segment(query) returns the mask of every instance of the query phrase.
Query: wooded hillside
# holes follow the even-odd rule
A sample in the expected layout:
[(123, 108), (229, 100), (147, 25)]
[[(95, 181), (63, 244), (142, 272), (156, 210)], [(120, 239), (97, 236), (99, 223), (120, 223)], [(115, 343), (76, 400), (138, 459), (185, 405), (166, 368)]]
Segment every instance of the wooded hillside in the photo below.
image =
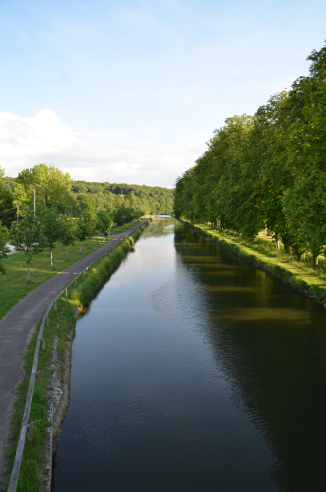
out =
[(104, 182), (73, 181), (70, 176), (51, 166), (49, 167), (44, 164), (40, 164), (31, 169), (27, 169), (21, 172), (17, 178), (5, 177), (3, 169), (0, 178), (0, 220), (9, 227), (15, 217), (17, 204), (22, 209), (33, 209), (33, 189), (36, 189), (36, 208), (47, 206), (57, 208), (59, 212), (66, 213), (76, 216), (80, 215), (80, 211), (86, 209), (94, 213), (110, 210), (114, 212), (121, 208), (133, 209), (146, 213), (164, 211), (171, 213), (173, 209), (173, 190), (165, 188)]

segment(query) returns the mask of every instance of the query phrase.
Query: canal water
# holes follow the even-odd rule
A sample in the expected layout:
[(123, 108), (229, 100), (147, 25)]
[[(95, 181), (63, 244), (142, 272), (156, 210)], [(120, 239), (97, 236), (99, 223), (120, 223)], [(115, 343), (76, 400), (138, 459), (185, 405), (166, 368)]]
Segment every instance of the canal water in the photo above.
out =
[(279, 281), (235, 258), (229, 253), (218, 248), (171, 218), (160, 218), (151, 223), (137, 243), (91, 303), (88, 312), (77, 322), (72, 361), (71, 399), (55, 455), (54, 492), (91, 491), (125, 492), (272, 491), (325, 491), (326, 485), (326, 311)]

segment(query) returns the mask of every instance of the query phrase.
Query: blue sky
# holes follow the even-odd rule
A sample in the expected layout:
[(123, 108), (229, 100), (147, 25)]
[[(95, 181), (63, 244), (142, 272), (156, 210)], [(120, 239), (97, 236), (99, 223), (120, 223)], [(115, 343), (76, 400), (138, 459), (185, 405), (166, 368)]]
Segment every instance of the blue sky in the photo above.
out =
[(291, 86), (295, 78), (308, 73), (307, 57), (313, 49), (321, 49), (326, 38), (326, 3), (321, 1), (191, 1), (55, 1), (18, 1), (0, 0), (0, 164), (9, 176), (15, 176), (22, 169), (42, 162), (56, 166), (70, 173), (74, 179), (145, 184), (172, 187), (177, 176), (193, 165), (194, 161), (205, 149), (205, 143), (211, 136), (214, 129), (222, 126), (226, 117), (243, 113), (251, 114), (273, 94)]

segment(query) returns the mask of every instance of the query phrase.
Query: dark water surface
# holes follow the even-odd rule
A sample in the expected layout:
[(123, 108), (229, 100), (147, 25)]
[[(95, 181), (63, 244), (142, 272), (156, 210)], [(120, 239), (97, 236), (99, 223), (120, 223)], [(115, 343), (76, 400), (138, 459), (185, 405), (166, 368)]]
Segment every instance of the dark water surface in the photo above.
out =
[(326, 323), (325, 310), (270, 276), (234, 258), (170, 218), (155, 220), (136, 243), (135, 253), (130, 253), (90, 305), (89, 312), (77, 322), (72, 361), (71, 400), (58, 445), (55, 459), (54, 488), (55, 492), (90, 491), (126, 492), (259, 491), (326, 491)]

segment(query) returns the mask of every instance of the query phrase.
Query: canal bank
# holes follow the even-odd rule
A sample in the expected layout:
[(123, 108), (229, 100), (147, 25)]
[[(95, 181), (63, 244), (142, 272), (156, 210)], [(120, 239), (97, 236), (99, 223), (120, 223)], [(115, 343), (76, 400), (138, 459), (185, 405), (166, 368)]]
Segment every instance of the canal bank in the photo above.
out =
[(226, 233), (216, 229), (210, 224), (195, 224), (183, 219), (179, 219), (185, 226), (190, 228), (221, 248), (226, 249), (238, 257), (265, 272), (280, 280), (309, 298), (322, 305), (326, 308), (326, 268), (325, 259), (321, 259), (322, 265), (315, 267), (310, 266), (307, 261), (296, 261), (292, 255), (288, 254), (279, 254), (273, 241), (260, 237), (254, 241), (250, 242), (240, 238), (237, 234), (230, 231)]
[(77, 322), (73, 346), (70, 403), (55, 454), (54, 492), (87, 491), (186, 492), (219, 490), (223, 492), (254, 491), (304, 492), (324, 489), (325, 439), (324, 415), (326, 386), (324, 377), (326, 355), (325, 310), (275, 278), (236, 258), (172, 219), (151, 222), (137, 243), (134, 253), (128, 254)]
[[(38, 377), (35, 385), (33, 402), (29, 419), (34, 422), (34, 435), (31, 442), (26, 442), (17, 490), (32, 491), (38, 490), (41, 481), (43, 490), (47, 490), (46, 481), (39, 468), (42, 460), (42, 446), (47, 437), (49, 421), (49, 400), (57, 399), (68, 402), (67, 393), (69, 389), (69, 370), (67, 374), (67, 363), (70, 367), (69, 356), (73, 334), (73, 328), (76, 321), (76, 315), (95, 293), (109, 273), (114, 269), (126, 252), (131, 249), (134, 242), (152, 219), (146, 220), (125, 233), (117, 235), (115, 239), (116, 243), (110, 243), (105, 247), (108, 249), (107, 256), (99, 263), (85, 274), (85, 279), (80, 277), (74, 289), (68, 289), (68, 298), (59, 298), (56, 311), (50, 310), (48, 325), (44, 331), (45, 349), (40, 352), (38, 368)], [(15, 403), (8, 455), (8, 472), (11, 469), (23, 414), (31, 369), (36, 340), (38, 331), (35, 326), (30, 335), (32, 339), (25, 354), (25, 365), (24, 370), (26, 375), (16, 389), (17, 398)], [(58, 427), (68, 403), (64, 405), (57, 403), (58, 415), (53, 415), (54, 421)], [(53, 387), (53, 377), (64, 384), (49, 391), (49, 384)], [(49, 464), (45, 458), (43, 465), (43, 470), (49, 470)], [(6, 488), (2, 476), (1, 490)], [(54, 341), (56, 348), (54, 354), (52, 347)], [(55, 363), (60, 362), (56, 372)], [(44, 447), (49, 449), (49, 443)], [(99, 255), (99, 249), (95, 254)], [(88, 261), (84, 257), (83, 262)], [(54, 371), (58, 374), (53, 376)], [(3, 379), (5, 374), (1, 373)], [(4, 397), (2, 403), (6, 402)], [(35, 291), (31, 294), (35, 295)], [(52, 456), (52, 452), (48, 456)]]

